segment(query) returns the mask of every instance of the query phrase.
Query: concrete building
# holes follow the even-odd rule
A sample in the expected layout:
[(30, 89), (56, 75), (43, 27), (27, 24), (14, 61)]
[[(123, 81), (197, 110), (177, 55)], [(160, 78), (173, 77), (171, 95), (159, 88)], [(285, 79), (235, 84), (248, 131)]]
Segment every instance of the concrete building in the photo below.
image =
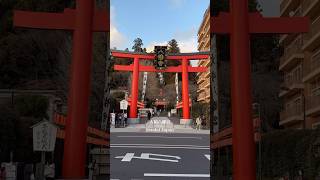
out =
[[(198, 101), (201, 102), (206, 103), (210, 103), (210, 68), (211, 62), (210, 64), (210, 59), (205, 59), (207, 60), (199, 60), (198, 65), (199, 66), (203, 66), (208, 68), (208, 71), (203, 73), (197, 73), (198, 81), (197, 79), (198, 90), (197, 88), (198, 97)], [(210, 8), (208, 8), (205, 12), (203, 18), (203, 20), (198, 31), (198, 50), (201, 51), (210, 51)]]
[(281, 16), (287, 17), (290, 16), (305, 16), (310, 18), (311, 22), (310, 32), (303, 34), (298, 34), (284, 35), (280, 37), (280, 43), (284, 48), (283, 55), (280, 60), (279, 70), (283, 73), (283, 81), (281, 86), (281, 90), (279, 95), (283, 101), (283, 108), (280, 114), (280, 124), (286, 128), (295, 128), (299, 129), (304, 128), (320, 128), (320, 0), (282, 0), (280, 6)]

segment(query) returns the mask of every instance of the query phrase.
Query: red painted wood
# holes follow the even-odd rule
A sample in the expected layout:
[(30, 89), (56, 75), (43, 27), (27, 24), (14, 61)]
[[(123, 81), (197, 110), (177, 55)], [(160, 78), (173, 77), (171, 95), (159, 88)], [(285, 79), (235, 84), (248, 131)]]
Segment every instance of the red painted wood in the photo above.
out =
[(50, 13), (36, 12), (32, 12), (16, 10), (14, 12), (14, 16), (13, 23), (14, 21), (14, 26), (19, 27), (31, 28), (48, 29), (57, 29), (70, 30), (74, 30), (75, 22), (75, 11), (70, 9), (64, 9), (66, 10), (62, 13)]
[[(280, 17), (282, 18), (277, 17), (273, 18), (273, 17), (264, 18), (258, 11), (254, 13), (249, 13), (249, 33), (275, 33), (279, 34), (294, 33), (303, 33), (308, 32), (310, 23), (309, 17)], [(210, 22), (211, 27), (211, 33), (227, 34), (231, 33), (231, 17), (230, 13), (223, 12), (217, 17), (211, 17)]]
[(134, 59), (133, 70), (131, 88), (131, 104), (129, 116), (131, 118), (137, 118), (137, 103), (138, 99), (139, 85), (139, 60), (136, 56)]
[[(139, 72), (182, 72), (182, 67), (180, 66), (168, 67), (167, 69), (163, 70), (158, 70), (153, 66), (148, 66), (140, 65), (139, 68)], [(121, 71), (133, 71), (133, 65), (114, 65), (114, 70)], [(206, 72), (208, 68), (204, 67), (196, 67), (188, 66), (188, 72)]]
[(250, 13), (249, 18), (249, 32), (252, 33), (276, 33), (280, 34), (295, 33), (304, 33), (308, 32), (309, 28), (310, 21), (309, 18), (305, 17), (285, 17), (277, 18), (279, 17), (273, 18), (263, 18), (261, 14), (259, 13)]
[(249, 28), (248, 7), (248, 0), (231, 0), (231, 5), (230, 9), (231, 15), (231, 34), (230, 38), (231, 60), (230, 64), (231, 74), (231, 85), (232, 115), (233, 137), (232, 135), (233, 143), (233, 177), (237, 180), (256, 180), (256, 162), (255, 153), (256, 155), (253, 133), (252, 113), (251, 86), (251, 73)]
[(189, 96), (189, 86), (188, 69), (188, 61), (185, 57), (183, 60), (182, 58), (182, 93), (183, 111), (183, 119), (190, 119)]
[[(155, 58), (155, 54), (151, 53), (145, 54), (138, 54), (127, 52), (120, 52), (114, 51), (116, 52), (112, 52), (112, 54), (114, 57), (123, 58), (128, 58), (132, 59), (134, 58), (138, 58), (142, 60), (154, 60)], [(165, 58), (168, 60), (180, 60), (184, 59), (191, 60), (208, 59), (210, 56), (206, 54), (195, 54), (191, 55), (178, 55), (172, 56), (170, 55)]]
[[(63, 13), (50, 13), (36, 12), (32, 12), (16, 10), (14, 12), (14, 26), (21, 27), (29, 28), (46, 29), (51, 29), (70, 30), (74, 30), (75, 26), (75, 20), (76, 10), (72, 9), (65, 9)], [(104, 32), (109, 31), (110, 27), (109, 18), (109, 12), (101, 10), (97, 10), (94, 14), (93, 20), (92, 31), (97, 32)]]
[(75, 19), (75, 29), (73, 35), (73, 47), (71, 69), (71, 75), (69, 92), (68, 103), (68, 107), (65, 139), (64, 143), (63, 176), (66, 179), (85, 179), (85, 174), (87, 143), (86, 144), (89, 112), (90, 81), (92, 58), (92, 32), (94, 8), (93, 0), (78, 0)]

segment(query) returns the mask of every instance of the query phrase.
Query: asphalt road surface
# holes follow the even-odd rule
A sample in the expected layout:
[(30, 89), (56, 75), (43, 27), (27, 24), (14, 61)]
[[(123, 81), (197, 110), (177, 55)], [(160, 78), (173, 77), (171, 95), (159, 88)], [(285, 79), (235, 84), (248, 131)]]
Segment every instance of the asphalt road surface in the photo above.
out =
[(208, 134), (183, 134), (147, 133), (136, 132), (132, 133), (120, 132), (111, 132), (111, 179), (128, 180), (139, 180), (144, 179), (149, 180), (158, 180), (162, 179), (169, 180), (175, 180), (190, 179), (194, 180), (199, 179), (210, 179), (210, 155), (209, 143), (210, 139)]

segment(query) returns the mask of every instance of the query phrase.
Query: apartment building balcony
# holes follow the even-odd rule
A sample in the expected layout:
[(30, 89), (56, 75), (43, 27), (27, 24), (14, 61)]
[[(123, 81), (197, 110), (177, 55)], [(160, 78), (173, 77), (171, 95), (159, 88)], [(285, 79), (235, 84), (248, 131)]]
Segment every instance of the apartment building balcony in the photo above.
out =
[(211, 62), (210, 58), (202, 61), (204, 62), (203, 65), (205, 67), (210, 67), (210, 62)]
[(281, 87), (285, 87), (285, 90), (281, 90), (280, 94), (279, 92), (279, 97), (284, 97), (282, 96), (290, 95), (300, 92), (301, 89), (304, 89), (304, 85), (302, 81), (302, 76), (291, 80), (284, 80), (286, 81), (282, 82)]
[(204, 33), (202, 28), (201, 27), (200, 33), (198, 35), (198, 43), (199, 41), (199, 40), (203, 39), (205, 33)]
[(320, 4), (320, 0), (303, 0), (302, 2), (303, 16), (313, 16), (319, 12)]
[(204, 77), (208, 79), (210, 79), (210, 69), (208, 69), (207, 72), (204, 73)]
[(312, 55), (310, 61), (306, 63), (305, 62), (304, 69), (304, 75), (303, 82), (309, 81), (313, 79), (315, 77), (320, 74), (320, 49)]
[(320, 97), (319, 95), (317, 96), (316, 95), (312, 96), (306, 97), (306, 115), (308, 116), (312, 116), (319, 115), (320, 113)]
[(203, 88), (208, 89), (210, 86), (210, 80), (209, 79), (203, 83), (203, 85), (204, 83)]
[(203, 49), (204, 45), (204, 39), (201, 39), (201, 40), (198, 45), (198, 49), (199, 51)]
[(198, 92), (206, 90), (210, 85), (210, 82), (211, 81), (207, 80), (205, 81), (200, 84), (198, 84)]
[(204, 78), (204, 73), (201, 73), (198, 77), (197, 84), (200, 84), (206, 80), (205, 76)]
[(302, 47), (303, 50), (312, 50), (316, 48), (316, 47), (320, 45), (320, 16), (318, 16), (311, 24), (310, 31), (304, 35), (303, 41), (304, 43)]
[(207, 88), (205, 91), (206, 95), (205, 93), (205, 99), (209, 99), (210, 101), (210, 83), (208, 83), (206, 88)]
[(280, 4), (280, 12), (281, 16), (289, 14), (290, 10), (291, 10), (296, 7), (299, 6), (300, 1), (296, 0), (282, 0)]
[[(279, 43), (283, 43), (284, 41), (289, 42), (290, 42), (299, 34), (295, 33), (293, 34), (284, 34), (280, 36)], [(303, 13), (302, 12), (302, 8), (300, 5), (294, 12), (293, 14), (289, 13), (289, 16), (294, 17), (301, 17)]]
[(304, 56), (303, 52), (301, 49), (301, 48), (303, 44), (303, 39), (302, 35), (298, 35), (294, 41), (286, 47), (285, 47), (283, 56), (280, 59), (280, 63), (279, 70), (285, 70), (289, 69), (293, 67), (301, 61), (303, 60)]
[(303, 121), (303, 109), (302, 105), (298, 104), (297, 105), (293, 105), (290, 107), (286, 109), (281, 112), (280, 113), (280, 125), (287, 125), (292, 124)]
[(204, 101), (206, 96), (206, 94), (204, 93), (200, 93), (198, 97), (198, 101)]
[[(202, 64), (206, 63), (206, 60), (199, 60), (198, 65), (199, 66), (205, 66)], [(197, 72), (197, 74), (198, 74), (198, 73)], [(199, 72), (199, 74), (200, 74), (200, 73)]]

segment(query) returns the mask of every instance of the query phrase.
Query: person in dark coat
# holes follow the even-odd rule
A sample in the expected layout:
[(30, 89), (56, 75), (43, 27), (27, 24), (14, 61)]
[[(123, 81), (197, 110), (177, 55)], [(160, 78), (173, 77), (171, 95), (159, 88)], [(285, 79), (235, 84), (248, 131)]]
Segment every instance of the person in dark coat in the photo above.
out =
[(152, 119), (151, 118), (151, 113), (152, 112), (148, 111), (148, 120)]

